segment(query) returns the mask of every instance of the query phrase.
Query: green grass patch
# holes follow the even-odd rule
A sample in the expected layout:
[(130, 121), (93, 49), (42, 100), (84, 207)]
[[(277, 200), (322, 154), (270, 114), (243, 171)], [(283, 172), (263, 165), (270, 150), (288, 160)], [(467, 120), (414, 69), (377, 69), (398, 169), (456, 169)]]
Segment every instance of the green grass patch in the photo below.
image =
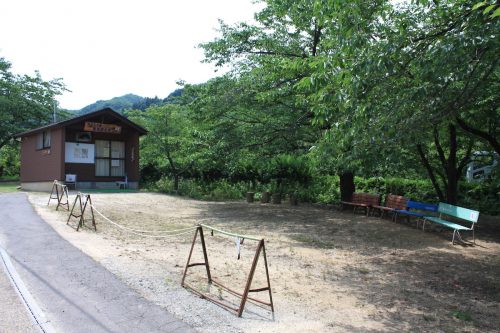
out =
[(19, 184), (15, 183), (0, 183), (0, 193), (6, 193), (13, 192), (17, 192), (17, 186), (19, 186)]
[(82, 189), (81, 191), (85, 193), (136, 193), (140, 191), (133, 189), (132, 189)]
[(472, 321), (472, 317), (470, 313), (466, 312), (464, 312), (457, 310), (455, 310), (451, 312), (452, 316), (456, 318), (467, 322), (471, 322)]

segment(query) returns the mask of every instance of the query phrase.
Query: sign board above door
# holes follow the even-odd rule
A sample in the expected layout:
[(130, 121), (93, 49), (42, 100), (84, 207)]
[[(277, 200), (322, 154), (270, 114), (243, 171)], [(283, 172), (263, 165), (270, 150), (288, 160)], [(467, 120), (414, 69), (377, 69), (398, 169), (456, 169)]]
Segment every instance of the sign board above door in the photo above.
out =
[(122, 129), (122, 127), (118, 125), (112, 124), (108, 124), (92, 122), (85, 122), (84, 129), (84, 131), (96, 132), (107, 133), (116, 134), (120, 134)]

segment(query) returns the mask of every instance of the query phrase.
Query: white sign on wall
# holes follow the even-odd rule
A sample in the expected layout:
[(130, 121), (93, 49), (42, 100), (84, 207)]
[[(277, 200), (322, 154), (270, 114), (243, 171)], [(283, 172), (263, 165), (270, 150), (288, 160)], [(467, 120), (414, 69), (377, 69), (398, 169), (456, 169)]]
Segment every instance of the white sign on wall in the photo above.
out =
[(75, 143), (69, 142), (65, 142), (65, 163), (75, 163), (94, 164), (94, 144)]

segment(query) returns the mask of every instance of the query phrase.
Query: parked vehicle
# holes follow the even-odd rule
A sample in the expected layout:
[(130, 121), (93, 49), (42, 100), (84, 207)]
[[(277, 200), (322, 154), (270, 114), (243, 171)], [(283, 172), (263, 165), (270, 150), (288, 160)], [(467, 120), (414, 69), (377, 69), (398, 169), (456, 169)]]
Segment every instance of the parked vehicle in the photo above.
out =
[(473, 153), (472, 161), (468, 164), (466, 173), (466, 177), (467, 181), (472, 182), (480, 182), (486, 178), (490, 175), (494, 168), (498, 166), (499, 157), (498, 154), (485, 151), (479, 151)]

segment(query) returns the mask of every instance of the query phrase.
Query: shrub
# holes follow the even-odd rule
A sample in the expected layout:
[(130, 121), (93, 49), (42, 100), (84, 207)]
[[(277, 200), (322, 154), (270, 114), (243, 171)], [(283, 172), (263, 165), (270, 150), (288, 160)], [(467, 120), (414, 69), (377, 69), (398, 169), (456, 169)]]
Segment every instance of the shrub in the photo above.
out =
[[(173, 179), (164, 177), (149, 187), (151, 189), (170, 194), (176, 194), (202, 200), (212, 200), (216, 201), (227, 200), (239, 200), (244, 198), (246, 192), (251, 189), (257, 193), (267, 190), (271, 190), (272, 183), (256, 183), (252, 185), (249, 181), (232, 182), (225, 180), (206, 181), (195, 179), (180, 179), (179, 184), (179, 190), (175, 192)], [(384, 196), (388, 194), (395, 194), (404, 196), (412, 200), (437, 203), (439, 200), (430, 181), (419, 179), (387, 178), (377, 177), (369, 178), (355, 177), (356, 192), (378, 193)], [(459, 187), (458, 205), (479, 211), (484, 214), (500, 215), (500, 207), (498, 203), (500, 198), (500, 180), (490, 180), (482, 183), (476, 183), (460, 182)], [(300, 202), (327, 203), (339, 202), (340, 198), (339, 176), (317, 176), (305, 184), (284, 184), (282, 190), (284, 194), (295, 193)], [(259, 194), (255, 197), (259, 199)]]
[(178, 189), (176, 192), (174, 188), (174, 179), (163, 177), (155, 183), (150, 189), (169, 194), (175, 194), (201, 200), (216, 200), (214, 201), (239, 199), (243, 198), (245, 192), (248, 185), (245, 182), (231, 183), (226, 180), (221, 180), (209, 182), (193, 179), (180, 179)]

